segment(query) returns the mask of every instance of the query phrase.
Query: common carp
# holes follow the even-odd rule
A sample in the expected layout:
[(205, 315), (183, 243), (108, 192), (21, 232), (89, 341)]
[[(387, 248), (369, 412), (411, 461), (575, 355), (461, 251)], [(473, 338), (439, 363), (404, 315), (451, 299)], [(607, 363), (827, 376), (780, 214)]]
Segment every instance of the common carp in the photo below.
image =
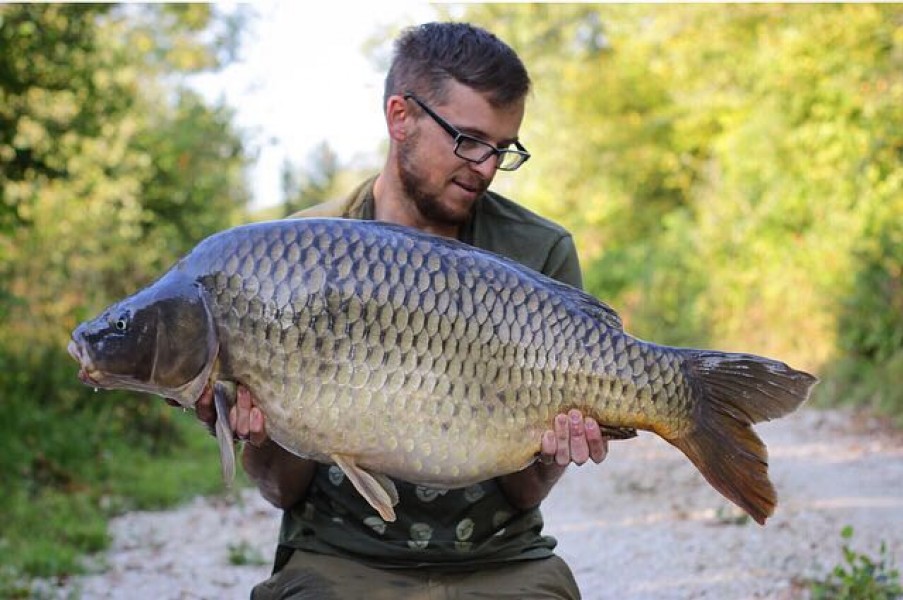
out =
[(613, 436), (628, 437), (638, 429), (654, 432), (682, 451), (716, 489), (761, 524), (773, 513), (777, 496), (767, 474), (767, 450), (750, 425), (788, 414), (804, 402), (817, 378), (778, 361), (753, 355), (654, 345), (627, 334), (616, 311), (594, 297), (499, 256), (460, 243), (392, 224), (340, 219), (296, 219), (244, 225), (208, 237), (154, 283), (75, 329), (68, 350), (81, 365), (80, 378), (90, 386), (153, 392), (192, 408), (206, 385), (214, 385), (218, 436), (226, 477), (234, 473), (233, 439), (227, 416), (232, 383), (248, 386), (265, 416), (269, 436), (295, 455), (339, 466), (379, 514), (391, 522), (398, 497), (390, 477), (436, 488), (456, 488), (523, 469), (536, 460), (543, 431), (550, 429), (555, 415), (575, 408), (598, 421)]

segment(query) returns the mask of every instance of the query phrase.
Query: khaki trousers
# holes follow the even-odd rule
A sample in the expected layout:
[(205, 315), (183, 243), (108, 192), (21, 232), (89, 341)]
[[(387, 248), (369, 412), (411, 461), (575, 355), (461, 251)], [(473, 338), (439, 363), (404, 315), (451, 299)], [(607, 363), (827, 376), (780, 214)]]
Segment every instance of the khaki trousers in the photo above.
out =
[(251, 594), (252, 600), (444, 600), (483, 599), (537, 600), (544, 599), (567, 600), (579, 600), (580, 594), (571, 571), (563, 560), (556, 556), (544, 559), (518, 561), (467, 572), (450, 573), (426, 569), (380, 569), (342, 558), (295, 551), (284, 568), (267, 580), (254, 587)]

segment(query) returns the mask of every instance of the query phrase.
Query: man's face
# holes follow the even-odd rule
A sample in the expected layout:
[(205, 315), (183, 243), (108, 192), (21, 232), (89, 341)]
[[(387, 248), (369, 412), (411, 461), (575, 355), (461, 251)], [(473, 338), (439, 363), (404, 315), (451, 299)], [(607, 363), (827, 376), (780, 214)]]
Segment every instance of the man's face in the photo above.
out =
[[(415, 125), (398, 147), (400, 178), (407, 197), (413, 201), (422, 217), (437, 224), (457, 226), (467, 221), (474, 203), (488, 188), (496, 173), (497, 157), (493, 156), (480, 164), (469, 162), (455, 155), (454, 138), (428, 115), (420, 109)], [(447, 84), (447, 102), (429, 107), (461, 132), (478, 138), (496, 147), (503, 147), (512, 143), (517, 137), (524, 113), (523, 100), (502, 108), (495, 108), (478, 92), (453, 80)]]

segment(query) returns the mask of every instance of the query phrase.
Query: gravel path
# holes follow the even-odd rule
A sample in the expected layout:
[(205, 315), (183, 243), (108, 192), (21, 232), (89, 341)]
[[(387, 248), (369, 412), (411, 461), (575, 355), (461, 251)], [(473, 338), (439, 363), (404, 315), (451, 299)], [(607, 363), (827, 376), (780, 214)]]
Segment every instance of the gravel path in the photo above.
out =
[[(821, 577), (842, 560), (840, 530), (847, 525), (853, 526), (852, 548), (877, 559), (880, 542), (886, 542), (898, 568), (903, 564), (903, 434), (890, 432), (876, 421), (845, 411), (818, 411), (809, 409), (757, 429), (770, 448), (771, 475), (780, 496), (778, 511), (764, 528), (744, 519), (706, 483), (681, 453), (649, 433), (627, 442), (612, 443), (609, 457), (602, 466), (571, 468), (544, 505), (548, 532), (559, 539), (558, 553), (572, 566), (585, 599), (669, 599), (706, 598), (725, 600), (754, 598), (787, 599), (805, 598), (806, 577)], [(99, 574), (72, 579), (56, 591), (74, 598), (183, 599), (247, 598), (252, 585), (268, 576), (280, 515), (252, 490), (245, 490), (235, 499), (199, 499), (179, 509), (163, 512), (126, 514), (112, 523), (113, 545), (102, 561), (107, 570)], [(234, 557), (268, 564), (233, 565)]]

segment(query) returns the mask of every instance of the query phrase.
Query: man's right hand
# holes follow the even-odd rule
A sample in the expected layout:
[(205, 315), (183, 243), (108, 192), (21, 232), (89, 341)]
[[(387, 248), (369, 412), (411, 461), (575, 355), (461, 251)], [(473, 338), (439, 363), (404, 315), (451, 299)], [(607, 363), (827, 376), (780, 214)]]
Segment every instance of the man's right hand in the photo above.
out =
[(214, 428), (217, 417), (213, 397), (213, 387), (208, 384), (203, 390), (201, 395), (195, 405), (196, 417), (201, 421), (207, 425), (209, 431), (214, 435)]
[[(230, 409), (229, 417), (231, 429), (236, 440), (246, 441), (257, 447), (261, 446), (268, 438), (266, 432), (264, 415), (254, 402), (249, 390), (243, 386), (237, 383), (236, 396), (236, 403)], [(208, 385), (203, 390), (195, 405), (196, 417), (206, 425), (212, 435), (217, 417), (214, 402), (212, 386)], [(181, 406), (175, 400), (167, 399), (167, 403), (176, 407)]]
[[(257, 485), (264, 498), (279, 508), (287, 509), (302, 499), (306, 494), (316, 468), (316, 462), (297, 457), (271, 441), (266, 431), (265, 417), (247, 388), (238, 383), (236, 393), (236, 402), (229, 412), (230, 426), (236, 439), (247, 441), (242, 456), (242, 464), (247, 474)], [(195, 406), (196, 415), (212, 432), (216, 421), (216, 415), (212, 386), (206, 386)]]
[(263, 412), (257, 407), (252, 398), (250, 391), (245, 387), (239, 384), (236, 393), (237, 397), (236, 403), (231, 409), (229, 415), (230, 423), (233, 433), (238, 439), (246, 441), (258, 448), (268, 440)]

